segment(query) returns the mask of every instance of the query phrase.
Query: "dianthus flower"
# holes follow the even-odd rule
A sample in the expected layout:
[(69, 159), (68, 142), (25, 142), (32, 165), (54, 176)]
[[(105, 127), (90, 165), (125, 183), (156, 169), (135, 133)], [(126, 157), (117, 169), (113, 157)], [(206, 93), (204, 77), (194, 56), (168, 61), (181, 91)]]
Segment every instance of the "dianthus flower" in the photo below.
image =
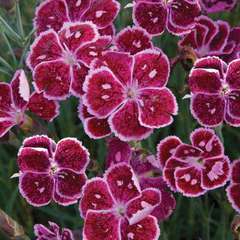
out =
[(230, 172), (230, 163), (228, 157), (225, 156), (223, 146), (219, 138), (215, 135), (214, 131), (209, 129), (200, 128), (194, 131), (193, 131), (190, 137), (191, 145), (182, 143), (181, 140), (174, 136), (167, 137), (166, 139), (162, 140), (158, 146), (158, 158), (163, 168), (163, 177), (164, 179), (172, 190), (180, 192), (185, 196), (192, 197), (196, 197), (205, 193), (209, 190), (215, 189), (224, 185), (225, 185), (229, 178)]
[(231, 180), (230, 184), (227, 188), (226, 190), (227, 192), (227, 196), (229, 201), (232, 205), (232, 206), (236, 211), (240, 213), (240, 161), (239, 159), (232, 162), (231, 175), (230, 181)]
[(176, 100), (172, 93), (166, 86), (169, 76), (170, 69), (168, 60), (165, 54), (159, 50), (148, 49), (140, 52), (133, 56), (126, 53), (108, 51), (93, 64), (95, 69), (91, 70), (84, 83), (83, 88), (85, 92), (83, 96), (83, 102), (87, 107), (89, 113), (101, 119), (107, 118), (112, 132), (122, 140), (126, 141), (143, 139), (149, 136), (155, 128), (165, 127), (173, 122), (173, 115), (176, 115), (178, 110)]
[(3, 137), (10, 129), (16, 125), (22, 126), (28, 124), (29, 118), (25, 113), (26, 111), (30, 111), (38, 116), (43, 119), (48, 121), (52, 121), (58, 114), (58, 110), (59, 106), (57, 102), (49, 100), (44, 97), (42, 93), (35, 93), (30, 94), (30, 88), (25, 74), (23, 70), (18, 70), (14, 75), (10, 83), (0, 82), (0, 137)]
[(78, 113), (79, 118), (82, 122), (84, 129), (85, 132), (90, 138), (95, 139), (100, 139), (108, 136), (111, 134), (111, 130), (109, 125), (107, 119), (101, 119), (97, 118), (89, 113), (86, 106), (83, 105), (81, 101), (78, 108)]
[(106, 167), (110, 167), (116, 164), (125, 162), (131, 166), (133, 170), (139, 181), (141, 189), (143, 190), (147, 188), (154, 188), (158, 189), (161, 193), (161, 201), (155, 208), (152, 213), (158, 220), (162, 221), (167, 219), (172, 213), (176, 206), (176, 202), (174, 196), (172, 195), (163, 179), (160, 175), (160, 171), (158, 162), (155, 157), (155, 156), (147, 154), (140, 149), (133, 149), (127, 142), (123, 142), (117, 138), (113, 137), (108, 140), (108, 147)]
[(132, 169), (128, 164), (120, 163), (108, 169), (103, 178), (96, 177), (88, 181), (84, 187), (83, 196), (80, 202), (80, 209), (81, 215), (84, 219), (83, 239), (88, 240), (111, 239), (117, 240), (132, 239), (157, 240), (160, 234), (160, 230), (156, 218), (150, 214), (161, 200), (161, 194), (156, 188), (148, 188), (141, 190), (137, 179)]
[(65, 23), (58, 33), (51, 29), (40, 34), (35, 40), (32, 46), (27, 60), (27, 64), (33, 73), (34, 86), (37, 92), (43, 91), (45, 97), (49, 99), (62, 100), (67, 98), (70, 93), (78, 97), (82, 94), (82, 84), (87, 74), (88, 74), (89, 66), (93, 59), (101, 55), (102, 50), (105, 50), (111, 42), (111, 38), (106, 36), (100, 37), (95, 25), (90, 22), (77, 22), (73, 23)]
[(133, 55), (134, 54), (143, 50), (152, 48), (153, 47), (151, 39), (151, 36), (142, 28), (134, 26), (135, 27), (127, 27), (120, 31), (115, 38), (115, 47), (116, 45), (118, 51), (127, 52)]
[(73, 234), (71, 230), (66, 228), (64, 228), (61, 230), (59, 226), (55, 223), (51, 222), (48, 222), (49, 226), (48, 228), (41, 224), (35, 224), (34, 227), (34, 231), (36, 238), (37, 236), (36, 240), (74, 240)]
[(220, 20), (215, 21), (210, 18), (206, 16), (201, 16), (196, 19), (196, 23), (194, 28), (188, 34), (184, 35), (180, 41), (179, 40), (179, 45), (180, 49), (186, 47), (186, 46), (191, 47), (194, 51), (197, 57), (199, 58), (207, 56), (219, 56), (224, 55), (231, 54), (236, 44), (232, 41), (228, 41), (230, 36), (230, 27), (228, 22)]
[(44, 0), (39, 6), (36, 11), (34, 23), (35, 28), (38, 34), (49, 29), (53, 29), (58, 32), (66, 22), (87, 21), (92, 21), (103, 35), (114, 35), (114, 27), (113, 22), (117, 16), (120, 9), (120, 5), (118, 1), (112, 0), (83, 0), (85, 1), (77, 0)]
[(185, 34), (191, 30), (195, 25), (195, 18), (201, 14), (201, 9), (198, 0), (171, 0), (167, 1), (161, 0), (135, 0), (133, 7), (133, 20), (136, 25), (141, 27), (145, 29), (149, 34), (154, 35), (159, 35), (163, 33), (166, 27), (170, 33), (176, 35), (180, 35)]
[(207, 13), (213, 13), (225, 11), (229, 11), (235, 7), (237, 2), (237, 0), (204, 0), (200, 0), (200, 5), (201, 5), (203, 10)]
[(194, 117), (202, 126), (215, 127), (221, 124), (225, 120), (229, 124), (233, 126), (240, 126), (240, 59), (237, 59), (231, 62), (227, 65), (224, 61), (216, 57), (208, 57), (197, 60), (189, 76), (189, 86), (191, 93), (191, 112)]
[(37, 207), (43, 206), (49, 204), (52, 200), (64, 206), (72, 204), (77, 202), (81, 195), (82, 187), (85, 183), (87, 178), (85, 172), (87, 166), (89, 162), (89, 154), (86, 148), (82, 146), (81, 142), (74, 138), (67, 138), (63, 139), (56, 144), (54, 141), (46, 136), (34, 136), (24, 140), (23, 145), (18, 154), (18, 165), (20, 170), (19, 175), (19, 188), (22, 195), (27, 201), (30, 204)]

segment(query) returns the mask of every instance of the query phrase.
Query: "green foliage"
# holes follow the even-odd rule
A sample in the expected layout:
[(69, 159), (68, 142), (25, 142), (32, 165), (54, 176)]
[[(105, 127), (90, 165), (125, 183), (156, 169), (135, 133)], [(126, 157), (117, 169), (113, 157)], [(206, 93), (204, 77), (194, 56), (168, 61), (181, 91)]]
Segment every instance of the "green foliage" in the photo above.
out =
[[(35, 223), (41, 223), (45, 224), (49, 220), (54, 221), (63, 226), (73, 229), (78, 229), (82, 227), (83, 223), (80, 217), (77, 205), (68, 207), (61, 207), (55, 204), (50, 205), (42, 208), (34, 208), (27, 204), (25, 200), (21, 197), (18, 191), (18, 179), (9, 179), (13, 174), (17, 172), (16, 159), (17, 152), (24, 138), (33, 134), (45, 133), (54, 138), (56, 141), (64, 137), (76, 137), (83, 142), (85, 146), (90, 150), (92, 161), (100, 167), (100, 171), (104, 171), (104, 161), (106, 153), (106, 146), (104, 140), (92, 141), (85, 135), (80, 121), (77, 116), (77, 100), (72, 98), (61, 103), (61, 115), (52, 123), (39, 122), (37, 127), (32, 132), (25, 134), (19, 130), (14, 129), (10, 142), (0, 144), (0, 208), (2, 209), (22, 225), (29, 236), (33, 238), (32, 228)], [(186, 198), (178, 194), (175, 195), (177, 200), (177, 207), (174, 213), (169, 220), (161, 224), (161, 240), (196, 240), (200, 239), (209, 240), (228, 240), (232, 239), (230, 224), (234, 216), (234, 212), (227, 201), (224, 189), (220, 189), (209, 193), (202, 197), (194, 199)], [(31, 81), (31, 75), (24, 62), (29, 46), (33, 39), (34, 33), (32, 29), (32, 21), (34, 14), (35, 7), (39, 1), (29, 0), (27, 1), (20, 1), (20, 5), (17, 4), (12, 10), (8, 11), (0, 9), (0, 77), (1, 81), (9, 82), (16, 69), (24, 68), (28, 74)], [(188, 73), (183, 70), (182, 66), (178, 64), (171, 73), (171, 77), (168, 85), (177, 97), (179, 108), (179, 114), (175, 119), (174, 123), (169, 127), (155, 131), (151, 137), (143, 142), (143, 146), (154, 153), (156, 150), (156, 146), (160, 140), (169, 135), (178, 135), (183, 141), (188, 141), (188, 137), (191, 131), (197, 127), (197, 123), (193, 119), (189, 110), (189, 100), (182, 100), (183, 96), (188, 93), (186, 82)], [(240, 130), (224, 125), (222, 130), (224, 139), (226, 154), (233, 160), (239, 157), (240, 153)], [(167, 33), (154, 39), (154, 45), (160, 47), (171, 59), (177, 55), (177, 38)], [(116, 26), (118, 31), (124, 27), (132, 24), (131, 9), (124, 9), (123, 7), (129, 2), (126, 0), (121, 0), (122, 10), (116, 22)], [(213, 19), (222, 19), (226, 20), (233, 26), (240, 24), (240, 6), (233, 11), (234, 12), (214, 15)], [(89, 176), (93, 177), (93, 172), (89, 172)], [(0, 240), (5, 238), (0, 235)]]

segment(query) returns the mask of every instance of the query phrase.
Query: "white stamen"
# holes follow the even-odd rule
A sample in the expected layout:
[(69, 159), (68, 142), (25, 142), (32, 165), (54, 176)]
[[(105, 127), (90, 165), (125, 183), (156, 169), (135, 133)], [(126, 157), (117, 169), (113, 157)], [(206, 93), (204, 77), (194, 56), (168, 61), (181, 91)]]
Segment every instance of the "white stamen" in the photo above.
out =
[(157, 74), (157, 72), (155, 68), (154, 70), (153, 70), (149, 73), (149, 77), (152, 78), (154, 78)]

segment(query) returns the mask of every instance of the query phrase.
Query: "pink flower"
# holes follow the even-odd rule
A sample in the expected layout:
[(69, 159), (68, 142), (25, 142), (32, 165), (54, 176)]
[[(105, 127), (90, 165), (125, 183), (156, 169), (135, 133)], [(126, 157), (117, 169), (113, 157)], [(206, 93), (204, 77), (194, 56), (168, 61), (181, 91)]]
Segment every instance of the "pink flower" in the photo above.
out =
[(149, 34), (153, 35), (159, 35), (163, 33), (166, 27), (170, 33), (176, 35), (180, 35), (185, 34), (191, 30), (195, 25), (195, 18), (201, 14), (201, 9), (198, 0), (174, 0), (170, 1), (158, 0), (135, 0), (133, 8), (133, 20), (136, 25), (140, 26), (146, 30)]
[(107, 119), (99, 119), (89, 113), (86, 106), (83, 105), (81, 101), (79, 105), (78, 112), (79, 118), (82, 122), (85, 132), (90, 138), (95, 139), (100, 139), (108, 136), (111, 134), (111, 130), (109, 125)]
[(176, 202), (174, 196), (172, 195), (163, 179), (160, 175), (160, 171), (158, 163), (156, 159), (153, 155), (148, 155), (141, 150), (131, 148), (129, 144), (125, 142), (123, 142), (117, 138), (113, 137), (114, 138), (109, 139), (108, 144), (107, 161), (106, 163), (107, 167), (111, 167), (119, 163), (125, 162), (131, 166), (139, 181), (141, 189), (143, 190), (147, 188), (154, 188), (158, 189), (161, 193), (161, 201), (154, 209), (152, 213), (158, 220), (162, 221), (167, 219), (172, 213), (176, 206)]
[(57, 102), (48, 100), (49, 99), (44, 98), (43, 94), (34, 92), (31, 96), (30, 92), (30, 88), (25, 74), (23, 70), (17, 70), (10, 84), (2, 82), (0, 84), (0, 137), (3, 137), (10, 129), (16, 125), (22, 126), (28, 122), (28, 116), (24, 113), (29, 110), (33, 113), (37, 115), (41, 118), (48, 121), (52, 121), (58, 114), (59, 105)]
[(136, 54), (136, 53), (146, 49), (149, 49), (153, 47), (151, 39), (151, 36), (143, 29), (139, 27), (133, 26), (135, 27), (127, 27), (120, 31), (117, 35), (115, 39), (115, 44), (117, 48), (118, 51), (127, 52), (131, 54)]
[(120, 5), (118, 1), (112, 0), (83, 0), (85, 1), (77, 0), (44, 0), (39, 6), (36, 11), (36, 16), (34, 22), (34, 24), (38, 34), (47, 30), (52, 29), (59, 31), (66, 22), (87, 21), (91, 21), (96, 24), (99, 30), (103, 35), (107, 34), (114, 35), (114, 29), (113, 22), (117, 16), (120, 9)]
[(151, 215), (151, 213), (155, 207), (161, 200), (160, 192), (156, 189), (152, 188), (141, 190), (137, 179), (129, 165), (122, 163), (123, 164), (118, 164), (108, 169), (103, 178), (96, 177), (88, 181), (84, 187), (83, 196), (80, 202), (80, 209), (81, 215), (85, 220), (83, 231), (83, 239), (88, 240), (111, 239), (117, 240), (126, 239), (134, 239), (155, 240), (159, 239), (160, 231), (156, 218)]
[(231, 171), (231, 180), (230, 184), (227, 188), (226, 190), (228, 199), (232, 206), (236, 211), (240, 213), (240, 160), (235, 160), (234, 162), (233, 160)]
[(191, 145), (182, 143), (177, 137), (171, 136), (161, 141), (158, 147), (158, 159), (163, 168), (163, 177), (164, 179), (172, 190), (180, 192), (185, 196), (192, 197), (196, 197), (205, 193), (209, 190), (215, 189), (224, 185), (225, 185), (229, 178), (230, 170), (230, 163), (228, 157), (225, 156), (223, 146), (219, 139), (215, 134), (213, 130), (200, 128), (191, 133), (190, 137)]
[(52, 222), (47, 222), (49, 223), (49, 227), (48, 228), (41, 224), (35, 224), (34, 227), (34, 232), (37, 238), (35, 239), (38, 240), (74, 240), (73, 234), (71, 230), (66, 228), (63, 228), (61, 231), (57, 224)]
[(228, 22), (220, 20), (214, 21), (210, 18), (206, 16), (201, 16), (196, 19), (196, 24), (194, 28), (187, 34), (183, 36), (179, 43), (179, 47), (182, 48), (188, 46), (193, 47), (194, 51), (199, 58), (207, 56), (218, 56), (231, 54), (233, 50), (235, 45), (232, 41), (228, 41), (230, 34), (230, 27)]
[(224, 11), (229, 11), (234, 8), (237, 2), (237, 0), (204, 0), (200, 0), (200, 4), (201, 4), (203, 10), (208, 13), (214, 13)]
[(191, 100), (191, 111), (193, 116), (202, 126), (215, 127), (221, 124), (225, 120), (229, 124), (233, 126), (240, 126), (240, 74), (240, 59), (237, 59), (229, 63), (228, 65), (217, 57), (206, 57), (208, 58), (199, 59), (195, 64), (189, 76), (189, 87), (192, 95)]
[(106, 36), (100, 37), (95, 25), (89, 22), (77, 22), (73, 23), (65, 23), (59, 32), (56, 32), (52, 29), (42, 33), (35, 40), (32, 46), (27, 60), (27, 64), (33, 73), (34, 86), (37, 92), (43, 92), (45, 97), (49, 99), (62, 100), (67, 98), (70, 93), (78, 97), (82, 95), (82, 85), (89, 70), (89, 66), (93, 59), (101, 55), (102, 50), (105, 50), (111, 42), (111, 38)]
[(82, 191), (82, 187), (85, 183), (87, 178), (85, 172), (87, 166), (89, 162), (89, 154), (86, 148), (82, 146), (81, 142), (74, 138), (67, 138), (63, 139), (56, 144), (54, 141), (46, 136), (34, 136), (24, 140), (22, 148), (19, 150), (18, 157), (18, 164), (20, 171), (19, 189), (21, 194), (27, 201), (30, 204), (37, 207), (43, 206), (48, 204), (53, 200), (58, 203), (65, 206), (76, 203), (81, 196)]
[(165, 54), (157, 50), (149, 49), (140, 52), (133, 56), (126, 53), (114, 52), (108, 51), (93, 64), (95, 68), (90, 73), (84, 83), (83, 89), (86, 93), (83, 97), (83, 102), (87, 107), (89, 113), (100, 119), (108, 118), (108, 122), (112, 132), (122, 140), (126, 141), (143, 139), (149, 136), (154, 128), (164, 127), (170, 125), (173, 121), (173, 115), (176, 115), (178, 110), (176, 100), (172, 93), (166, 86), (169, 75), (169, 62)]

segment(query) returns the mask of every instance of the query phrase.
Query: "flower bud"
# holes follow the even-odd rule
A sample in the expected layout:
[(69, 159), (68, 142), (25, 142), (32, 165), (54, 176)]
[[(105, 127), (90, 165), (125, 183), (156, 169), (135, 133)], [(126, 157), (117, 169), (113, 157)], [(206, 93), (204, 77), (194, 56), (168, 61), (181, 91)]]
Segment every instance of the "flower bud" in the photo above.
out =
[(2, 8), (8, 11), (10, 11), (15, 5), (16, 1), (14, 0), (0, 0), (0, 8)]

